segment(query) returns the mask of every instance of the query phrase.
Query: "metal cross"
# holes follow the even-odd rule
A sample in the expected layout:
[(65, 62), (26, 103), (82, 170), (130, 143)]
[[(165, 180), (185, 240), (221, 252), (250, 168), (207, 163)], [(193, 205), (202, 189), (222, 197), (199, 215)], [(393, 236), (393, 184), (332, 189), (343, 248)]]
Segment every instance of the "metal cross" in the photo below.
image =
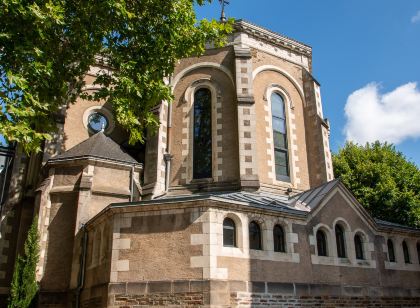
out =
[(229, 1), (225, 0), (219, 0), (220, 3), (222, 7), (221, 15), (220, 20), (222, 22), (226, 22), (227, 18), (226, 20), (224, 9), (226, 4), (227, 6), (229, 3)]

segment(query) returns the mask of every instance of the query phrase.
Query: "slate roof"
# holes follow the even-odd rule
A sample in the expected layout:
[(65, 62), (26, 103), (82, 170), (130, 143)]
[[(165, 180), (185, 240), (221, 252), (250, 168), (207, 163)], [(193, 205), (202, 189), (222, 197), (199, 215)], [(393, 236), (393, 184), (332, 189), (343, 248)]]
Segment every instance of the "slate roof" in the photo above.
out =
[(382, 220), (380, 219), (374, 218), (375, 222), (381, 227), (392, 228), (396, 228), (416, 231), (420, 231), (420, 229), (419, 228), (411, 227), (404, 225), (403, 225), (396, 223), (391, 222)]
[(315, 208), (332, 189), (340, 183), (339, 179), (335, 179), (312, 189), (303, 192), (292, 197), (291, 200), (294, 203), (295, 207), (306, 208), (308, 212)]
[(98, 132), (86, 140), (80, 143), (63, 153), (55, 157), (50, 159), (49, 161), (54, 162), (54, 161), (71, 159), (80, 158), (89, 158), (87, 157), (97, 158), (114, 161), (141, 165), (136, 160), (127, 153), (125, 151), (122, 147), (102, 132)]
[[(209, 200), (234, 203), (249, 206), (255, 208), (264, 209), (286, 213), (299, 216), (306, 216), (316, 208), (332, 190), (341, 183), (339, 179), (335, 179), (319, 186), (296, 195), (289, 197), (285, 195), (279, 195), (266, 192), (248, 192), (244, 191), (222, 192), (197, 193), (185, 195), (164, 195), (151, 200), (134, 202), (114, 203), (109, 206), (113, 207), (142, 206), (142, 205), (165, 204), (192, 201), (205, 200)], [(410, 231), (420, 232), (420, 229), (410, 227), (398, 224), (377, 219), (374, 219), (375, 224), (379, 227), (400, 229)]]
[(122, 206), (130, 206), (154, 204), (180, 202), (209, 199), (217, 201), (238, 203), (246, 205), (251, 207), (277, 211), (287, 213), (298, 215), (306, 215), (321, 202), (326, 195), (339, 183), (339, 180), (333, 180), (315, 188), (289, 198), (287, 195), (281, 195), (265, 192), (248, 192), (244, 191), (222, 192), (197, 193), (185, 195), (165, 195), (151, 200), (128, 203), (116, 203), (111, 206), (115, 207)]

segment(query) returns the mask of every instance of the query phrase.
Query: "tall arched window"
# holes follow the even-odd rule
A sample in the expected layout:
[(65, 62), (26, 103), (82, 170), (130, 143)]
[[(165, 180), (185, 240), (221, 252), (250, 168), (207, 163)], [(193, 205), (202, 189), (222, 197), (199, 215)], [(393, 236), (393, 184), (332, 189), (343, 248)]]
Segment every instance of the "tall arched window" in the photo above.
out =
[(317, 246), (318, 255), (321, 256), (328, 256), (327, 247), (327, 241), (325, 233), (323, 230), (318, 230), (316, 234)]
[(410, 256), (408, 247), (406, 241), (403, 241), (402, 244), (404, 259), (405, 263), (410, 263)]
[(260, 250), (262, 249), (261, 240), (261, 230), (259, 224), (254, 221), (252, 221), (249, 225), (249, 248), (252, 249), (256, 250)]
[(235, 223), (232, 219), (228, 218), (225, 218), (223, 222), (223, 245), (229, 247), (236, 247), (236, 227)]
[(389, 239), (387, 240), (388, 256), (389, 262), (395, 262), (395, 256), (394, 247), (393, 243), (391, 239)]
[(419, 265), (420, 263), (420, 243), (417, 243), (416, 246), (417, 250), (417, 254)]
[(194, 95), (193, 134), (193, 179), (212, 178), (212, 126), (211, 111), (212, 113), (211, 104), (211, 93), (209, 89), (205, 88), (201, 88), (196, 91)]
[(363, 242), (361, 236), (358, 234), (356, 234), (354, 238), (355, 249), (356, 255), (356, 259), (362, 260), (364, 259)]
[(345, 258), (346, 256), (345, 241), (344, 232), (343, 228), (339, 225), (337, 224), (335, 227), (336, 242), (337, 248), (337, 256), (340, 258)]
[(279, 93), (273, 92), (271, 95), (271, 101), (272, 123), (274, 144), (275, 166), (276, 180), (288, 181), (290, 180), (289, 173), (288, 152), (287, 135), (286, 125), (285, 104), (283, 98)]
[(275, 226), (273, 230), (274, 250), (276, 252), (286, 252), (285, 237), (284, 231), (282, 227), (279, 225), (275, 225)]

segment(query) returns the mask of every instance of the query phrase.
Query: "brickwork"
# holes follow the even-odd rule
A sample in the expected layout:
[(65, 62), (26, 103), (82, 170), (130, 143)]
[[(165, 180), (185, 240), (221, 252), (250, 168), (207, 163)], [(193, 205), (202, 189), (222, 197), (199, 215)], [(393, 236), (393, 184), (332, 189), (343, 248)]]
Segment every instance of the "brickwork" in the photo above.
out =
[(386, 297), (382, 298), (360, 297), (319, 296), (303, 296), (299, 297), (270, 294), (233, 293), (232, 293), (232, 307), (237, 307), (241, 308), (250, 307), (289, 307), (327, 307), (331, 308), (338, 307), (408, 307), (420, 307), (420, 297), (415, 298), (409, 297)]
[(146, 307), (153, 306), (160, 306), (183, 307), (188, 306), (192, 307), (203, 306), (203, 298), (202, 294), (198, 293), (178, 293), (176, 294), (156, 294), (134, 295), (115, 295), (115, 303), (113, 307), (128, 308)]

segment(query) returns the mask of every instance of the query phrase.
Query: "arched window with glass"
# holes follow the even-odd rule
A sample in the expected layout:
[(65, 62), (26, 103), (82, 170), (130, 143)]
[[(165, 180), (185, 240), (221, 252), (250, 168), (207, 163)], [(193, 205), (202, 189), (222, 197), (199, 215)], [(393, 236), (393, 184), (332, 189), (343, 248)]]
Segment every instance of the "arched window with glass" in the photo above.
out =
[(276, 179), (280, 181), (290, 181), (289, 167), (288, 148), (287, 135), (286, 114), (285, 103), (283, 97), (278, 93), (274, 91), (271, 95), (271, 104), (272, 122), (274, 149), (275, 163), (275, 167)]
[(356, 234), (354, 238), (354, 242), (356, 255), (356, 259), (363, 260), (365, 259), (364, 255), (363, 244), (362, 238), (360, 234)]
[(395, 262), (395, 254), (393, 242), (391, 239), (388, 239), (387, 241), (388, 257), (389, 262)]
[(410, 256), (408, 247), (406, 241), (403, 241), (402, 244), (404, 259), (405, 263), (411, 263), (410, 260)]
[(285, 237), (284, 229), (279, 225), (275, 225), (273, 229), (274, 250), (276, 252), (286, 252)]
[(211, 115), (212, 111), (211, 106), (211, 91), (206, 88), (201, 88), (196, 91), (194, 95), (193, 118), (193, 179), (212, 178), (212, 119)]
[(261, 231), (261, 229), (258, 223), (254, 221), (252, 221), (249, 225), (249, 248), (251, 249), (258, 250), (262, 250)]
[(236, 226), (234, 221), (230, 218), (225, 218), (223, 222), (223, 245), (227, 247), (237, 247), (236, 240)]
[(322, 230), (318, 230), (316, 234), (317, 250), (318, 256), (328, 256), (327, 245), (327, 239), (324, 231)]
[(344, 232), (343, 227), (338, 224), (335, 227), (336, 242), (337, 250), (337, 256), (340, 258), (345, 258), (346, 256), (345, 240), (345, 236)]

